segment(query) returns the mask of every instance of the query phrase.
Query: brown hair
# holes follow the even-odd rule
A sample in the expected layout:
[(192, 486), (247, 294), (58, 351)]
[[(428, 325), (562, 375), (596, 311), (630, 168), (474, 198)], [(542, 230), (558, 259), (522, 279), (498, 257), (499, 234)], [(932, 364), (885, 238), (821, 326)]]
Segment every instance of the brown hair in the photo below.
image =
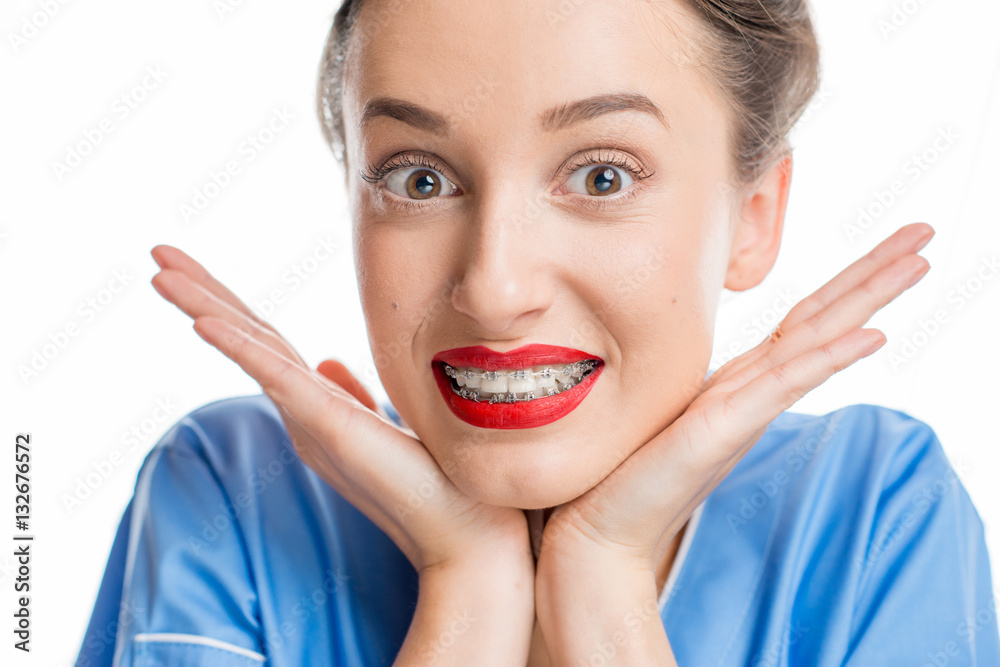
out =
[[(809, 13), (808, 0), (682, 0), (702, 18), (703, 36), (696, 44), (708, 61), (708, 76), (732, 111), (730, 144), (734, 151), (734, 164), (742, 181), (752, 182), (791, 150), (787, 136), (817, 90), (819, 82), (819, 50)], [(353, 27), (364, 0), (344, 0), (334, 19), (321, 62), (317, 93), (317, 108), (325, 137), (338, 160), (346, 166), (345, 141), (342, 107), (343, 66)], [(381, 22), (374, 16), (371, 28)]]

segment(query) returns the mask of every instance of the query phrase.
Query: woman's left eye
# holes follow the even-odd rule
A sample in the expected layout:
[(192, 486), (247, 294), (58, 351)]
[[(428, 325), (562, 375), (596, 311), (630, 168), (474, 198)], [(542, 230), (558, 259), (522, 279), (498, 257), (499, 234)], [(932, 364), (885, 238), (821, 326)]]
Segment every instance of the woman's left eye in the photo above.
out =
[(458, 189), (435, 170), (424, 166), (419, 166), (413, 168), (397, 169), (385, 178), (385, 187), (395, 195), (405, 198), (417, 200), (425, 200), (444, 195), (450, 195)]
[(570, 189), (571, 192), (598, 197), (611, 195), (616, 193), (632, 184), (635, 180), (626, 170), (619, 167), (606, 164), (601, 164), (593, 168), (580, 168), (574, 171), (566, 181), (569, 186), (577, 186), (579, 189)]

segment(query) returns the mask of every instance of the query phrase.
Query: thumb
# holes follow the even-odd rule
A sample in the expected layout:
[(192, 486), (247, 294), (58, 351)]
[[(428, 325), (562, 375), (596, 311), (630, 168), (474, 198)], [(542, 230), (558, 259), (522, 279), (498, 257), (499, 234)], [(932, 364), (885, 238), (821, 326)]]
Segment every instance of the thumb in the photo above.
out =
[(373, 398), (358, 379), (340, 362), (336, 360), (328, 359), (320, 363), (317, 368), (318, 372), (347, 391), (372, 411), (380, 414), (384, 414)]

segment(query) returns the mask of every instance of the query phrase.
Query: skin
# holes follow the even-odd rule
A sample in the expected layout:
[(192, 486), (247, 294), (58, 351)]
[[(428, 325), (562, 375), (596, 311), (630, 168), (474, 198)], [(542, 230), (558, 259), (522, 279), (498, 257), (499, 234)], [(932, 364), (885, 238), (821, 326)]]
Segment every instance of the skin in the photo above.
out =
[[(278, 405), (300, 457), (394, 539), (421, 575), (420, 602), (397, 664), (418, 664), (462, 609), (475, 608), (480, 620), (440, 658), (445, 664), (578, 664), (605, 642), (614, 642), (620, 664), (676, 664), (662, 622), (646, 623), (619, 642), (628, 613), (657, 598), (690, 514), (756, 442), (771, 420), (828, 377), (878, 349), (886, 340), (879, 330), (861, 328), (874, 313), (924, 276), (929, 264), (917, 254), (934, 232), (927, 224), (907, 225), (790, 311), (777, 341), (768, 340), (719, 369), (705, 382), (720, 291), (751, 289), (769, 273), (778, 253), (791, 175), (791, 157), (784, 157), (752, 184), (736, 183), (728, 138), (729, 109), (692, 60), (695, 22), (679, 2), (593, 3), (551, 25), (547, 15), (560, 3), (520, 0), (504, 3), (369, 0), (362, 11), (347, 62), (344, 98), (349, 192), (360, 298), (381, 381), (407, 427), (394, 426), (342, 364), (329, 360), (313, 371), (284, 339), (185, 253), (165, 245), (154, 248), (156, 290), (194, 319), (196, 332), (244, 368)], [(479, 344), (505, 352), (535, 341), (591, 351), (607, 364), (589, 396), (568, 416), (541, 428), (517, 430), (481, 430), (454, 417), (440, 398), (429, 363), (440, 349)], [(418, 211), (392, 207), (407, 190), (388, 191), (359, 177), (359, 170), (399, 152), (426, 156), (443, 188)], [(597, 94), (641, 90), (661, 109), (669, 125), (635, 111), (617, 111), (553, 133), (538, 128), (538, 115), (548, 108)], [(617, 156), (650, 177), (632, 182), (621, 167), (617, 206), (596, 212), (583, 179), (597, 166), (573, 167), (580, 158)], [(452, 126), (441, 136), (383, 115), (361, 129), (362, 111), (371, 98), (396, 97), (444, 115)], [(400, 513), (407, 493), (425, 483), (428, 474), (437, 489), (417, 511)], [(532, 550), (526, 517), (546, 508), (540, 548)], [(425, 167), (407, 166), (396, 174), (408, 174), (428, 174)], [(400, 57), (400, 43), (420, 57)]]
[[(716, 310), (722, 287), (739, 290), (758, 284), (774, 262), (781, 239), (774, 213), (785, 201), (777, 186), (755, 203), (752, 219), (742, 225), (735, 214), (725, 106), (688, 62), (682, 45), (647, 3), (594, 3), (551, 27), (547, 15), (557, 3), (405, 2), (406, 11), (390, 11), (396, 2), (377, 0), (363, 6), (347, 62), (344, 98), (349, 192), (360, 296), (380, 378), (395, 408), (462, 492), (489, 504), (534, 509), (557, 506), (585, 492), (683, 412), (708, 370)], [(605, 361), (603, 373), (584, 403), (562, 420), (534, 429), (483, 431), (454, 417), (438, 393), (429, 364), (438, 351), (477, 343), (504, 352), (534, 341), (590, 351)], [(393, 207), (403, 199), (405, 172), (392, 193), (361, 179), (360, 169), (403, 151), (426, 154), (451, 185), (417, 212)], [(555, 133), (540, 130), (538, 116), (546, 109), (600, 93), (642, 90), (661, 108), (671, 130), (646, 113), (618, 111)], [(572, 171), (581, 158), (613, 156), (652, 176), (628, 185), (629, 173), (618, 168), (621, 187), (610, 211), (597, 212), (583, 182), (593, 165)], [(360, 119), (366, 102), (380, 96), (399, 98), (450, 117), (452, 129), (441, 138), (391, 117), (376, 117), (360, 132)], [(400, 58), (397, 44), (419, 45), (420, 58)], [(689, 28), (679, 4), (669, 4), (672, 19)], [(601, 57), (599, 64), (581, 59), (580, 44)]]

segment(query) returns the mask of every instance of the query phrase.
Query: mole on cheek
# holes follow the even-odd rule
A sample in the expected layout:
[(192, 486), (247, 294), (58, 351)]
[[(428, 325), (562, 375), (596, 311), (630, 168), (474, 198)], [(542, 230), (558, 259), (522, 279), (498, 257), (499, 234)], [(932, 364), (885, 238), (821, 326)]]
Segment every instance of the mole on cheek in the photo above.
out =
[(394, 302), (392, 302), (392, 306), (394, 309), (398, 309), (398, 303)]

